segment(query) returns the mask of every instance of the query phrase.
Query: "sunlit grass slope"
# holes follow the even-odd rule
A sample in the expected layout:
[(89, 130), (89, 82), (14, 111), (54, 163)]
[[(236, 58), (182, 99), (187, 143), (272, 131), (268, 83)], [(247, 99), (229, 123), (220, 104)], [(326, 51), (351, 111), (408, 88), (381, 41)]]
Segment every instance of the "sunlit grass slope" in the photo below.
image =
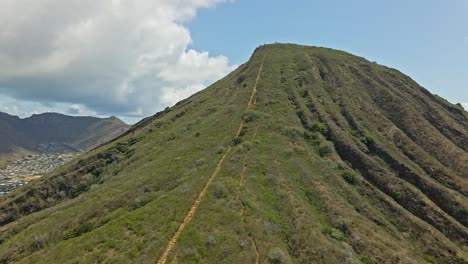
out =
[[(193, 218), (187, 225), (168, 257), (168, 263), (254, 263), (257, 259), (261, 263), (467, 263), (467, 239), (468, 120), (466, 111), (428, 92), (402, 73), (341, 51), (288, 44), (259, 46), (248, 62), (212, 86), (166, 110), (142, 121), (120, 138), (86, 154), (80, 159), (0, 199), (0, 263), (156, 263), (223, 155), (231, 147), (218, 174), (210, 185)], [(263, 58), (264, 65), (260, 75), (253, 108), (245, 112)], [(235, 137), (242, 119), (245, 125), (239, 136)]]

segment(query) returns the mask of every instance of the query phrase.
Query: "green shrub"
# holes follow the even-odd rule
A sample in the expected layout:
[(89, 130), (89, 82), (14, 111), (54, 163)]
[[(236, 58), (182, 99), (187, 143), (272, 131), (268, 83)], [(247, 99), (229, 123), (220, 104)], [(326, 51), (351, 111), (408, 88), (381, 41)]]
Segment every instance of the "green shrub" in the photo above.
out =
[(39, 235), (35, 235), (30, 245), (30, 249), (34, 252), (42, 249), (46, 247), (49, 243), (49, 236), (46, 234), (43, 234)]
[(294, 153), (303, 155), (307, 153), (306, 152), (305, 148), (304, 148), (300, 146), (294, 146), (293, 149)]
[(321, 157), (326, 157), (331, 155), (334, 151), (333, 147), (329, 144), (324, 144), (318, 148), (318, 152)]
[(199, 159), (195, 161), (195, 165), (199, 167), (200, 166), (204, 165), (206, 163), (205, 159), (201, 158), (202, 159)]
[(224, 152), (225, 148), (223, 146), (219, 146), (217, 150), (217, 154), (222, 154)]
[(160, 120), (158, 121), (157, 121), (152, 125), (156, 128), (161, 128), (164, 124), (165, 126), (166, 122)]
[(434, 257), (430, 256), (426, 255), (428, 256), (424, 256), (424, 259), (426, 262), (434, 264), (437, 263), (437, 262)]
[(402, 193), (398, 191), (394, 192), (394, 199), (396, 200), (400, 200), (402, 197)]
[(245, 150), (250, 151), (252, 147), (252, 143), (250, 141), (246, 141), (242, 143), (242, 146)]
[(176, 135), (174, 133), (170, 133), (165, 139), (165, 141), (171, 141), (175, 139), (176, 139)]
[(379, 263), (366, 256), (362, 256), (364, 257), (360, 257), (362, 258), (360, 259), (362, 263), (367, 264), (377, 264)]
[(239, 138), (240, 137), (244, 136), (247, 132), (247, 127), (245, 126), (243, 126), (239, 134)]
[(327, 125), (323, 123), (319, 122), (312, 124), (312, 130), (320, 133), (325, 136), (328, 134), (329, 130)]
[(287, 127), (283, 129), (283, 134), (293, 140), (298, 139), (296, 138), (301, 138), (303, 135), (303, 133), (301, 129), (294, 127)]
[(253, 111), (246, 111), (244, 114), (244, 121), (248, 123), (253, 121), (257, 119), (258, 119), (259, 115), (257, 112)]
[(344, 180), (350, 184), (355, 184), (356, 182), (356, 178), (354, 174), (355, 173), (353, 173), (349, 171), (345, 171), (343, 172), (342, 172), (341, 176), (342, 176)]
[(286, 261), (286, 257), (283, 251), (279, 248), (273, 248), (268, 252), (268, 256), (270, 263), (278, 264), (287, 262)]
[(345, 237), (344, 233), (341, 231), (337, 229), (329, 227), (326, 227), (321, 231), (325, 234), (337, 240), (343, 240)]
[(96, 168), (92, 173), (93, 175), (97, 177), (101, 175), (104, 171), (104, 169), (102, 168)]
[(306, 121), (305, 113), (304, 110), (300, 109), (296, 111), (296, 115), (298, 116), (301, 121)]
[(363, 134), (358, 130), (354, 130), (354, 129), (350, 131), (351, 135), (357, 137), (359, 137)]
[(226, 198), (228, 195), (228, 191), (224, 184), (221, 182), (216, 182), (213, 186), (213, 193), (216, 199)]
[(238, 137), (237, 137), (233, 139), (232, 142), (232, 146), (236, 146), (242, 143), (242, 138)]
[(73, 228), (64, 235), (64, 238), (65, 240), (73, 238), (80, 236), (85, 233), (87, 233), (93, 230), (94, 227), (92, 223), (85, 223)]
[(236, 83), (239, 84), (243, 83), (246, 78), (245, 74), (241, 74), (236, 80)]
[(135, 136), (134, 136), (128, 139), (127, 142), (128, 142), (127, 144), (131, 146), (143, 140), (144, 140), (145, 136), (144, 134), (140, 134)]
[(319, 137), (317, 133), (313, 133), (308, 131), (304, 131), (303, 135), (304, 139), (310, 143), (315, 146), (319, 146), (320, 144), (320, 142)]
[(206, 243), (207, 247), (211, 248), (215, 246), (217, 241), (216, 240), (214, 237), (215, 236), (209, 235), (206, 241)]
[(202, 112), (202, 117), (206, 117), (216, 112), (217, 111), (219, 110), (214, 106), (213, 106), (211, 107), (210, 107), (207, 109), (206, 110), (203, 114)]
[(185, 115), (187, 113), (184, 111), (182, 111), (178, 113), (174, 116), (177, 118), (179, 118)]
[(129, 150), (129, 146), (128, 142), (118, 142), (115, 147), (114, 147), (108, 150), (111, 151), (113, 150), (111, 149), (116, 149), (118, 152), (123, 153), (127, 152)]
[(372, 136), (368, 135), (365, 136), (365, 137), (361, 139), (361, 142), (368, 146), (373, 145), (375, 142), (374, 138)]

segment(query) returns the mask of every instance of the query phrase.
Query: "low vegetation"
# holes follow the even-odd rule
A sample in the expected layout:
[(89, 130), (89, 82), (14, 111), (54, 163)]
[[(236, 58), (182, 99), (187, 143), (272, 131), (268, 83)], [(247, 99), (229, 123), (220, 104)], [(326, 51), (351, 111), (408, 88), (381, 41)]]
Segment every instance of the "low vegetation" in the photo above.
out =
[[(257, 256), (261, 263), (467, 263), (467, 191), (464, 185), (468, 160), (468, 115), (459, 108), (439, 99), (399, 72), (344, 52), (323, 48), (278, 44), (259, 47), (250, 60), (225, 78), (178, 104), (142, 121), (117, 140), (85, 154), (77, 160), (20, 189), (0, 198), (0, 263), (156, 263), (223, 156), (224, 160), (193, 217), (180, 235), (168, 257), (168, 263), (255, 263)], [(258, 83), (254, 107), (245, 112), (263, 57), (265, 62)], [(243, 120), (244, 127), (237, 136), (239, 125)]]

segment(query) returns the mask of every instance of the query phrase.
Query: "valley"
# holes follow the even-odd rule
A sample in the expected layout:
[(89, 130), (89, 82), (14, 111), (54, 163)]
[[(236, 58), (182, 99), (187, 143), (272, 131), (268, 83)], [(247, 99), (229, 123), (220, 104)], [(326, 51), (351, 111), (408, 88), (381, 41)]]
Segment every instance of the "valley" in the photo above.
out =
[(76, 158), (82, 153), (80, 152), (70, 152), (66, 153), (44, 153), (26, 156), (13, 162), (0, 170), (0, 196), (4, 195), (21, 186), (28, 183), (32, 180), (39, 178), (43, 175), (52, 171), (56, 168), (63, 165)]

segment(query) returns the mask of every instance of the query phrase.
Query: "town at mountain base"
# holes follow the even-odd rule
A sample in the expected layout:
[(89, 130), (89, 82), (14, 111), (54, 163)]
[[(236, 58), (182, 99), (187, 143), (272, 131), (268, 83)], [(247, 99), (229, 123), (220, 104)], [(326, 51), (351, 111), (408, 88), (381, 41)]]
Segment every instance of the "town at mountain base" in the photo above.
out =
[(106, 142), (124, 133), (130, 127), (119, 119), (115, 117), (103, 118), (80, 116), (71, 116), (55, 113), (50, 113), (36, 114), (24, 119), (4, 113), (0, 112), (0, 159), (13, 154), (18, 151), (22, 150), (26, 152), (63, 152), (63, 149), (58, 151), (53, 149), (46, 149), (54, 147), (52, 144), (64, 148), (60, 144), (83, 150), (87, 150)]
[(402, 73), (341, 51), (288, 44), (275, 44), (258, 47), (250, 60), (221, 80), (178, 104), (140, 122), (114, 141), (96, 148), (51, 173), (0, 198), (0, 263), (317, 263), (467, 263), (468, 213), (467, 185), (468, 159), (468, 114), (462, 108), (432, 94)]
[(47, 173), (79, 156), (83, 152), (113, 139), (126, 131), (130, 127), (117, 118), (74, 117), (53, 113), (47, 113), (36, 115), (23, 119), (0, 112), (0, 196), (14, 189), (27, 183), (31, 180)]

